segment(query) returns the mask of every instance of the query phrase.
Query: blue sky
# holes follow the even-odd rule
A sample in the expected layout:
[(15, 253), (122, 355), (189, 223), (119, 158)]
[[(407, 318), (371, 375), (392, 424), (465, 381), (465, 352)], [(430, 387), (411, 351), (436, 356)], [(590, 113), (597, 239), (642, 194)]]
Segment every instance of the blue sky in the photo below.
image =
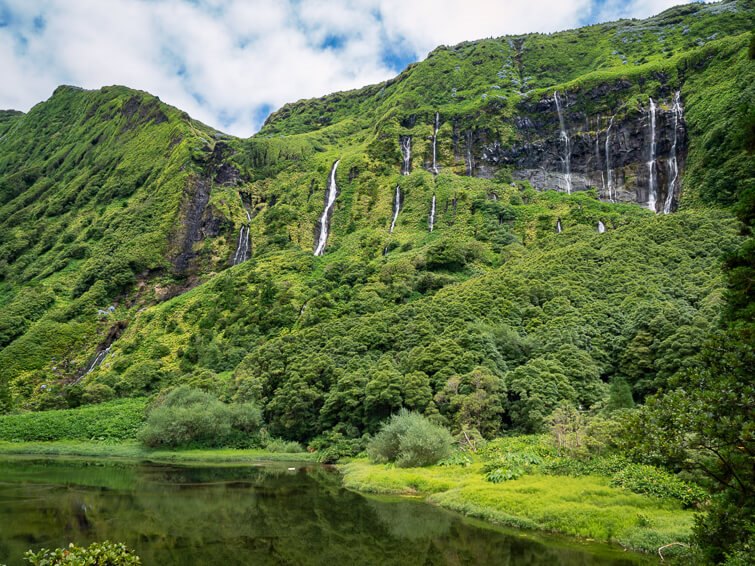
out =
[(411, 62), (422, 60), (435, 46), (488, 37), (531, 32), (550, 32), (626, 17), (647, 17), (684, 1), (667, 0), (0, 0), (0, 108), (27, 109), (50, 96), (57, 84), (71, 84), (90, 89), (118, 83), (150, 92), (214, 127), (234, 135), (247, 136), (256, 131), (269, 112), (288, 102), (383, 81), (395, 75)]

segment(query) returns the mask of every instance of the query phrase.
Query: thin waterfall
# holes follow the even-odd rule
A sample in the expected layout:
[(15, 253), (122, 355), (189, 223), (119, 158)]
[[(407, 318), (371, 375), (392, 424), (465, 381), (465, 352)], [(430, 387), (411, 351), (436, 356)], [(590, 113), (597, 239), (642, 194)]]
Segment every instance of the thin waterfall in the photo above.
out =
[(615, 192), (613, 184), (613, 175), (610, 163), (610, 134), (614, 119), (615, 116), (612, 116), (606, 131), (605, 150), (606, 174), (606, 178), (608, 198), (610, 202), (615, 202)]
[(249, 259), (250, 240), (249, 229), (249, 225), (242, 225), (240, 232), (236, 250), (233, 261), (233, 265), (237, 265)]
[(241, 227), (239, 237), (235, 254), (234, 253), (233, 265), (237, 265), (249, 259), (250, 255), (250, 230), (251, 216), (240, 192), (239, 194), (247, 220), (247, 224)]
[(597, 229), (598, 233), (604, 233), (606, 230), (606, 228), (603, 222), (599, 220), (597, 224)]
[[(598, 116), (596, 123), (595, 151), (596, 167), (597, 169), (601, 169), (600, 158), (600, 134), (599, 130), (600, 126), (600, 116)], [(601, 170), (601, 182), (603, 191), (602, 190), (603, 197), (611, 199), (607, 189), (605, 173)]]
[(474, 170), (474, 165), (472, 153), (473, 133), (470, 129), (466, 133), (466, 139), (467, 167), (467, 176), (473, 176)]
[(668, 163), (669, 175), (669, 180), (666, 197), (663, 208), (663, 213), (667, 214), (671, 213), (679, 175), (678, 167), (677, 150), (678, 133), (679, 123), (683, 116), (683, 110), (680, 99), (680, 91), (676, 91), (672, 108), (674, 127), (673, 141), (670, 155)]
[(432, 198), (428, 224), (429, 226), (429, 232), (432, 232), (434, 228), (435, 217), (436, 213), (436, 196), (437, 195), (433, 194)]
[(560, 218), (558, 219), (557, 220), (556, 229), (556, 233), (558, 234), (562, 233), (562, 226)]
[(400, 187), (398, 184), (395, 191), (393, 207), (393, 215), (391, 225), (389, 231), (391, 235), (394, 230), (396, 221), (400, 210), (401, 200), (401, 196)]
[(569, 137), (565, 127), (565, 123), (558, 96), (558, 92), (554, 90), (554, 98), (557, 110), (560, 128), (560, 137), (564, 145), (564, 156), (561, 158), (564, 165), (564, 178), (566, 185), (567, 193), (571, 195), (572, 189), (572, 183), (570, 167), (571, 153), (571, 146)]
[(650, 109), (650, 126), (651, 130), (650, 139), (650, 149), (649, 160), (647, 163), (649, 171), (648, 209), (656, 212), (657, 190), (656, 159), (656, 142), (655, 138), (656, 122), (656, 106), (652, 98), (649, 99)]
[(83, 375), (87, 375), (99, 366), (100, 366), (103, 361), (110, 351), (111, 347), (109, 346), (101, 351), (97, 353), (95, 357), (88, 367)]
[(411, 136), (402, 136), (400, 139), (401, 151), (403, 160), (402, 171), (402, 175), (409, 175), (411, 166), (411, 143), (412, 141)]
[(437, 165), (437, 136), (439, 128), (439, 114), (437, 111), (435, 114), (434, 127), (434, 131), (432, 139), (432, 171), (436, 176), (439, 172)]
[(333, 164), (330, 175), (328, 185), (325, 208), (319, 222), (320, 227), (318, 243), (314, 251), (314, 256), (319, 256), (323, 255), (329, 234), (329, 229), (330, 219), (337, 195), (336, 172), (340, 159)]

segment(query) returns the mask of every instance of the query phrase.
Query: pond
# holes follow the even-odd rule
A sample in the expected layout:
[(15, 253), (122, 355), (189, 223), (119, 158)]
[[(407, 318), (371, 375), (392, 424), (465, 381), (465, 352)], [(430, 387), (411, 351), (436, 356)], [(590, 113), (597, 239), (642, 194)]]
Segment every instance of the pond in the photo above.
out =
[(22, 565), (25, 550), (102, 540), (121, 541), (137, 551), (144, 565), (323, 564), (331, 565), (392, 564), (624, 565), (644, 563), (646, 559), (614, 549), (495, 528), (411, 499), (366, 497), (343, 489), (338, 473), (327, 467), (308, 464), (262, 464), (255, 466), (172, 465), (113, 461), (46, 460), (3, 457), (0, 461), (0, 564)]

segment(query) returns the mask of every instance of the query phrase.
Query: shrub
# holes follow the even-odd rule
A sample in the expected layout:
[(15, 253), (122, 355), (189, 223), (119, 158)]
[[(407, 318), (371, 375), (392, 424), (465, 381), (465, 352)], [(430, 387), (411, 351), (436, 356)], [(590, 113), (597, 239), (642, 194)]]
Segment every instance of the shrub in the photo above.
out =
[(227, 445), (249, 445), (257, 443), (257, 435), (262, 419), (259, 409), (252, 403), (233, 405), (225, 404), (209, 393), (183, 385), (162, 397), (150, 411), (145, 425), (138, 435), (140, 441), (150, 447), (179, 447), (196, 446), (211, 447)]
[(707, 499), (707, 493), (698, 486), (684, 481), (669, 472), (653, 466), (638, 464), (629, 464), (614, 474), (610, 485), (624, 488), (634, 492), (664, 498), (672, 498), (681, 501), (685, 507), (696, 505)]
[(31, 550), (27, 551), (24, 558), (29, 563), (36, 566), (51, 566), (64, 565), (77, 566), (81, 565), (96, 566), (135, 566), (141, 564), (140, 558), (136, 555), (122, 543), (112, 543), (108, 541), (95, 542), (86, 547), (79, 547), (72, 543), (66, 548), (60, 548), (49, 550), (44, 548), (35, 553)]
[(296, 441), (289, 441), (278, 438), (272, 438), (265, 443), (264, 447), (268, 452), (283, 453), (299, 453), (304, 452), (304, 448)]
[(434, 424), (421, 414), (412, 412), (403, 409), (397, 414), (392, 416), (387, 422), (383, 424), (380, 431), (368, 444), (367, 451), (370, 458), (373, 462), (393, 462), (400, 467), (415, 467), (432, 465), (450, 456), (453, 438), (447, 429), (439, 425)]

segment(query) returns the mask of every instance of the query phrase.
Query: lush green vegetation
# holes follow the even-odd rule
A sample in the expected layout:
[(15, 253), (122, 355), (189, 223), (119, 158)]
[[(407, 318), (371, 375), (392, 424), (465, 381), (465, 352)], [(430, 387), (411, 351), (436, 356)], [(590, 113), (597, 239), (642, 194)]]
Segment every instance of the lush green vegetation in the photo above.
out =
[[(64, 86), (28, 113), (0, 112), (0, 414), (0, 440), (119, 440), (139, 438), (149, 447), (262, 447), (280, 454), (314, 448), (325, 462), (360, 454), (372, 439), (372, 456), (406, 465), (435, 462), (447, 440), (421, 456), (440, 424), (472, 447), (502, 435), (558, 430), (555, 448), (494, 441), (476, 459), (468, 498), (447, 494), (447, 505), (481, 516), (518, 505), (513, 481), (531, 482), (550, 497), (558, 479), (613, 495), (632, 489), (633, 505), (641, 509), (644, 495), (670, 497), (670, 507), (708, 505), (694, 531), (707, 561), (734, 563), (752, 549), (753, 495), (753, 272), (755, 66), (752, 59), (752, 1), (679, 6), (649, 20), (616, 22), (553, 34), (506, 37), (440, 47), (391, 82), (283, 106), (251, 140), (233, 140), (147, 94), (116, 86), (89, 92)], [(538, 106), (556, 91), (568, 93), (573, 118), (588, 122), (639, 115), (649, 96), (662, 101), (681, 89), (686, 130), (681, 207), (674, 215), (657, 216), (635, 205), (601, 202), (593, 189), (572, 195), (535, 190), (506, 164), (483, 171), (485, 179), (467, 176), (461, 137), (472, 129), (479, 134), (478, 151), (522, 141), (520, 123), (540, 121)], [(582, 535), (619, 539), (645, 550), (673, 531), (658, 517), (651, 521), (664, 537), (644, 539), (641, 522), (579, 526)], [(338, 158), (338, 194), (325, 256), (312, 256), (326, 178)], [(566, 530), (567, 515), (584, 512), (568, 505), (558, 520), (520, 512), (517, 520), (547, 529)], [(252, 258), (231, 267), (240, 226), (249, 226)], [(437, 139), (440, 174), (429, 172), (434, 113), (443, 115)], [(417, 472), (417, 478), (444, 478), (467, 473), (459, 464)], [(411, 172), (401, 176), (399, 136), (412, 136)], [(412, 410), (417, 430), (408, 435), (395, 421), (380, 427), (401, 410)], [(389, 233), (396, 184), (401, 187), (401, 208), (393, 232)], [(432, 232), (427, 224), (432, 199), (438, 204)], [(492, 501), (497, 486), (508, 493), (506, 503)], [(142, 455), (150, 451), (128, 443), (124, 451)], [(417, 441), (403, 453), (395, 438)], [(629, 409), (625, 420), (610, 415)]]
[(26, 561), (35, 566), (61, 566), (65, 565), (78, 566), (82, 565), (101, 566), (137, 566), (141, 564), (141, 560), (132, 550), (127, 548), (123, 543), (113, 543), (109, 541), (91, 543), (88, 547), (78, 546), (72, 543), (67, 548), (43, 549), (37, 552), (28, 551), (24, 557)]
[(367, 451), (372, 461), (378, 463), (393, 462), (399, 467), (415, 467), (436, 464), (450, 455), (453, 438), (447, 429), (433, 423), (421, 414), (410, 412), (404, 409), (391, 417), (369, 443), (367, 447)]
[(148, 401), (143, 398), (132, 398), (113, 401), (96, 405), (66, 410), (53, 410), (35, 413), (28, 413), (0, 416), (0, 440), (18, 442), (29, 441), (76, 440), (116, 441), (136, 438), (137, 433), (144, 423), (144, 412)]
[(154, 448), (162, 447), (169, 448), (174, 447), (199, 446), (260, 445), (259, 436), (262, 419), (261, 411), (252, 403), (235, 404), (231, 405), (223, 403), (209, 393), (183, 386), (171, 391), (150, 408), (145, 426), (139, 431), (138, 438), (145, 445)]

